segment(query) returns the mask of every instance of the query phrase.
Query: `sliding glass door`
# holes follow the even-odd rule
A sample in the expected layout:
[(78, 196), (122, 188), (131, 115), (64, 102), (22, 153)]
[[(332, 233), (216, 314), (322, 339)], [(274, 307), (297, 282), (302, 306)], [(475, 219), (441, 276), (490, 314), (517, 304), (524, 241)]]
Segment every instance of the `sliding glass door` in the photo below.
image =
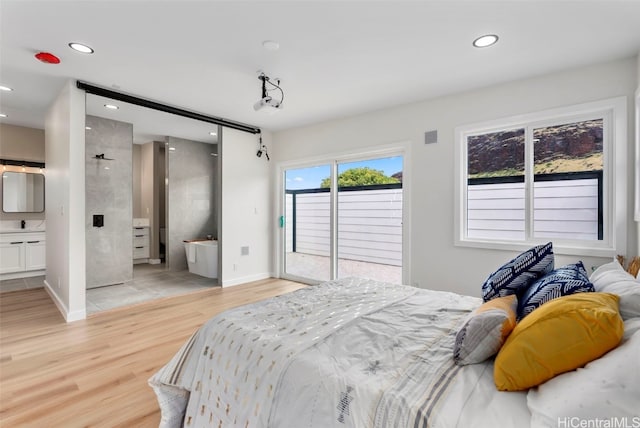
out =
[(361, 161), (337, 163), (338, 179), (337, 206), (337, 278), (352, 276), (368, 277), (387, 282), (402, 283), (402, 156), (363, 160)]
[(284, 272), (291, 277), (320, 281), (325, 281), (332, 278), (331, 255), (331, 172), (332, 166), (327, 164), (310, 167), (285, 170), (285, 181), (284, 252)]
[(343, 161), (338, 160), (310, 167), (286, 169), (284, 173), (284, 214), (282, 218), (283, 234), (283, 276), (310, 282), (322, 281), (350, 276), (366, 277), (396, 283), (402, 283), (402, 221), (403, 215), (402, 156)]

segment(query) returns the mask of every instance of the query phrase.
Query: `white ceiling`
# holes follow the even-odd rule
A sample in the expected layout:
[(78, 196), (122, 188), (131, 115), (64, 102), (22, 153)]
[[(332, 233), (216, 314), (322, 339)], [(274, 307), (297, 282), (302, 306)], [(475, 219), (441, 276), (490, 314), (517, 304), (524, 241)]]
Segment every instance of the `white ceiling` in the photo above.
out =
[[(43, 128), (45, 112), (67, 79), (76, 79), (179, 107), (268, 129), (279, 130), (380, 109), (563, 69), (637, 55), (640, 50), (640, 1), (397, 1), (135, 1), (92, 0), (76, 1), (0, 0), (0, 84), (14, 88), (13, 93), (0, 92), (0, 110), (10, 116), (2, 122)], [(284, 109), (273, 116), (252, 110), (260, 94), (259, 69), (281, 79), (285, 94)], [(487, 32), (501, 36), (497, 45), (483, 49), (472, 48), (471, 40)], [(59, 55), (62, 64), (49, 66), (33, 58), (41, 50)], [(67, 48), (72, 41), (88, 44), (95, 49), (94, 55), (84, 55)], [(276, 40), (280, 45), (278, 52), (263, 49), (263, 40)], [(136, 130), (143, 134), (164, 134), (144, 127)], [(99, 106), (89, 113), (102, 115)], [(206, 123), (200, 133), (212, 127)], [(155, 124), (169, 120), (149, 120)]]

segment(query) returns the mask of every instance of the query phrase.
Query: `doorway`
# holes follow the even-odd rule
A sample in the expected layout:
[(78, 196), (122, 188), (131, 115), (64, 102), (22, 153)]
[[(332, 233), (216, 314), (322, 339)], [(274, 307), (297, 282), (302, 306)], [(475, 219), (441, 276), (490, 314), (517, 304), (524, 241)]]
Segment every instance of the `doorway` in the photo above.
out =
[(403, 245), (403, 156), (398, 154), (390, 156), (343, 160), (336, 159), (329, 162), (309, 166), (287, 168), (283, 170), (284, 215), (282, 219), (283, 277), (311, 283), (353, 276), (366, 277), (387, 282), (402, 283)]
[[(217, 235), (217, 211), (219, 206), (217, 140), (222, 127), (208, 123), (161, 112), (88, 93), (86, 99), (87, 182), (86, 231), (87, 235), (86, 250), (87, 282), (86, 306), (89, 313), (171, 295), (194, 291), (219, 285), (216, 278), (203, 277), (189, 272), (183, 240)], [(95, 217), (101, 217), (102, 223), (93, 222)], [(118, 256), (118, 265), (114, 266), (114, 255)], [(112, 105), (118, 109), (109, 109), (105, 105)], [(123, 131), (114, 136), (114, 129)]]

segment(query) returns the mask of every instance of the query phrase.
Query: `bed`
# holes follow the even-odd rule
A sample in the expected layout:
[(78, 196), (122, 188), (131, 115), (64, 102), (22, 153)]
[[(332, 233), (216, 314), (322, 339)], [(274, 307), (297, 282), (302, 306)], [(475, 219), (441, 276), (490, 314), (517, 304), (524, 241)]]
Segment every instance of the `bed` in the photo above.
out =
[[(510, 392), (498, 391), (494, 382), (494, 359), (477, 364), (456, 365), (452, 356), (457, 334), (472, 312), (482, 304), (482, 299), (359, 278), (347, 278), (318, 285), (224, 312), (211, 319), (192, 336), (166, 365), (148, 381), (158, 397), (162, 418), (160, 427), (302, 427), (317, 428), (340, 427), (487, 427), (556, 426), (555, 415), (544, 415), (545, 400), (564, 386), (556, 387), (542, 398), (538, 387), (533, 398), (528, 391)], [(640, 321), (630, 326), (623, 360), (636, 371), (621, 383), (640, 382), (637, 362), (631, 362), (640, 351), (640, 335), (631, 343), (630, 334), (640, 329)], [(626, 389), (626, 411), (640, 403), (638, 387), (632, 386)], [(571, 405), (565, 403), (559, 415)]]

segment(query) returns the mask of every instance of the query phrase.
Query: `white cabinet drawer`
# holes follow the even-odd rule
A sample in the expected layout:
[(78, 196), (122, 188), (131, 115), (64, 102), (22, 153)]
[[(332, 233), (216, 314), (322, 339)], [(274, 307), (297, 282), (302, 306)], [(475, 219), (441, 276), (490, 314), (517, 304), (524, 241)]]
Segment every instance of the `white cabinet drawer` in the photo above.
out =
[(46, 269), (46, 244), (44, 240), (42, 241), (27, 241), (25, 249), (25, 271)]
[(134, 245), (133, 252), (133, 259), (149, 258), (149, 247), (135, 247)]
[(25, 270), (25, 246), (23, 241), (14, 241), (12, 242), (6, 242), (0, 243), (0, 273), (7, 273), (20, 272)]
[(133, 227), (133, 259), (140, 259), (149, 258), (150, 254), (149, 248), (150, 244), (149, 231), (149, 227)]
[(137, 237), (137, 236), (133, 238), (133, 244), (134, 248), (137, 247), (143, 246), (144, 247), (149, 247), (149, 237), (147, 236)]
[(133, 235), (134, 237), (149, 236), (149, 228), (147, 227), (134, 227), (133, 230)]

